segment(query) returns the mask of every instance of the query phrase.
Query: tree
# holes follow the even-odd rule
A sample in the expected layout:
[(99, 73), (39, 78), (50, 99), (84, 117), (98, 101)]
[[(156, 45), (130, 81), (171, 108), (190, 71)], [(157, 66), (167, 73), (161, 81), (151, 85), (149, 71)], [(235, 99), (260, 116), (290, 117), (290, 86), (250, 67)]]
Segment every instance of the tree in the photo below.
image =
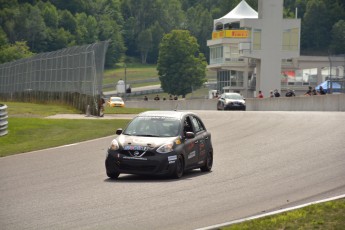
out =
[(184, 98), (186, 94), (191, 93), (192, 90), (200, 88), (206, 80), (206, 63), (204, 55), (199, 52), (199, 46), (195, 37), (190, 35), (189, 31), (183, 30), (173, 30), (172, 32), (164, 36), (160, 45), (158, 61), (157, 67), (159, 78), (161, 82), (161, 86), (164, 91), (170, 94), (176, 95), (180, 95)]
[(32, 56), (33, 54), (30, 50), (26, 43), (27, 42), (16, 42), (13, 44), (9, 43), (9, 39), (8, 39), (6, 34), (2, 28), (0, 26), (0, 64), (13, 61), (18, 59), (25, 58)]
[(332, 38), (330, 48), (333, 54), (344, 54), (345, 52), (345, 20), (340, 20), (335, 24), (334, 25), (332, 31)]
[(78, 13), (76, 14), (77, 24), (77, 40), (78, 44), (90, 44), (96, 42), (98, 38), (99, 29), (97, 21), (94, 16), (88, 16), (84, 13)]
[(152, 36), (152, 47), (148, 54), (147, 61), (149, 63), (157, 63), (158, 56), (159, 52), (159, 45), (162, 39), (164, 34), (164, 30), (163, 29), (158, 22), (154, 22), (156, 23), (152, 26), (150, 28)]
[(139, 34), (137, 43), (138, 45), (139, 50), (141, 54), (141, 62), (142, 64), (146, 64), (146, 60), (148, 55), (148, 53), (152, 48), (152, 35), (151, 30), (147, 29), (146, 29)]
[(330, 33), (332, 25), (329, 22), (330, 17), (326, 5), (323, 0), (311, 0), (307, 2), (307, 7), (302, 24), (302, 34), (301, 38), (302, 42), (302, 48), (309, 50), (327, 50), (330, 38)]

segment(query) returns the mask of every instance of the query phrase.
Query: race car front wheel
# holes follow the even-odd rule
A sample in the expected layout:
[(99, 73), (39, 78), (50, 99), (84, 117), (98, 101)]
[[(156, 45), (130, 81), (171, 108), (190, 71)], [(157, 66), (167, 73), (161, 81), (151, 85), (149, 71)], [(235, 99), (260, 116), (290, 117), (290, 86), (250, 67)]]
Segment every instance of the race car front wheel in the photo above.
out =
[(172, 175), (174, 179), (175, 178), (177, 179), (180, 178), (181, 178), (184, 172), (184, 161), (182, 155), (178, 155), (175, 165), (175, 170)]

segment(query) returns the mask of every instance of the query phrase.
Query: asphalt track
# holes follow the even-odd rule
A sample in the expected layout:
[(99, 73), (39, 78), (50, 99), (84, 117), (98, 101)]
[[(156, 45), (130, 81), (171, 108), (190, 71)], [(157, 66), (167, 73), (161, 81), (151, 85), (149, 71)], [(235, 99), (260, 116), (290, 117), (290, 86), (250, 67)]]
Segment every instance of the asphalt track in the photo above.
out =
[(180, 180), (128, 175), (121, 175), (117, 181), (107, 179), (104, 168), (105, 153), (112, 137), (108, 137), (67, 146), (0, 158), (0, 229), (125, 229), (196, 229), (286, 208), (331, 197), (345, 194), (345, 113), (339, 112), (272, 112), (228, 111), (196, 111), (202, 118), (207, 128), (211, 131), (214, 148), (214, 165), (212, 173), (203, 173), (198, 170), (190, 171)]

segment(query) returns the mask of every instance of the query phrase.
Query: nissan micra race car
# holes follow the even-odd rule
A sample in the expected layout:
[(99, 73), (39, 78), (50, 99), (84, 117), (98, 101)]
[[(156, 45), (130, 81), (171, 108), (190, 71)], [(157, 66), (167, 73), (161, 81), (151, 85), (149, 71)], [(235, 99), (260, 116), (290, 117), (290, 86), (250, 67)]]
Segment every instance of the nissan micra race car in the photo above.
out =
[(120, 174), (157, 175), (168, 175), (178, 179), (188, 170), (199, 168), (203, 171), (211, 171), (213, 160), (213, 149), (211, 141), (211, 135), (206, 129), (200, 118), (195, 114), (191, 112), (169, 111), (148, 111), (140, 114), (133, 119), (124, 130), (120, 129), (116, 130), (117, 137), (112, 141), (107, 153), (105, 164), (107, 176), (113, 179), (118, 178)]

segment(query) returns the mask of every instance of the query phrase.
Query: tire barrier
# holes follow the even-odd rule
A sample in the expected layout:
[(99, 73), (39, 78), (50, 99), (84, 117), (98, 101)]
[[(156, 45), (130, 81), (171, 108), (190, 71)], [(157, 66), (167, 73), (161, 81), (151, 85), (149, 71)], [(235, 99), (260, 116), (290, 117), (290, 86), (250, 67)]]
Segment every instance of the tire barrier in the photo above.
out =
[(0, 105), (0, 137), (6, 135), (8, 132), (7, 127), (8, 129), (8, 124), (7, 117), (8, 119), (7, 110), (7, 105), (1, 104)]

